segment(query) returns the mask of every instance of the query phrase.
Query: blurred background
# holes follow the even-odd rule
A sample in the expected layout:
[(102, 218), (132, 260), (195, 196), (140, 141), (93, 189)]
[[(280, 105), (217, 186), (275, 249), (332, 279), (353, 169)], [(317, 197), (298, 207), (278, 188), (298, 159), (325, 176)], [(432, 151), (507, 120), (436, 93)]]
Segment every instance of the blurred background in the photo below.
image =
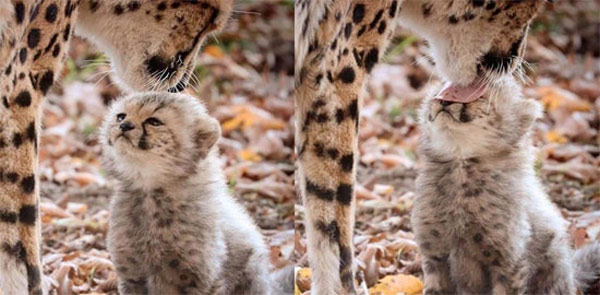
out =
[[(417, 123), (417, 110), (422, 99), (435, 81), (439, 80), (429, 63), (424, 62), (425, 43), (408, 31), (397, 28), (395, 38), (382, 62), (373, 69), (361, 115), (359, 148), (361, 153), (358, 170), (357, 213), (354, 243), (358, 265), (372, 294), (390, 295), (395, 294), (420, 294), (422, 290), (422, 271), (410, 224), (410, 212), (415, 194), (414, 183), (420, 163), (419, 158), (415, 151), (420, 132)], [(552, 200), (560, 207), (564, 216), (570, 223), (570, 235), (576, 248), (599, 238), (600, 225), (600, 0), (562, 0), (548, 5), (531, 26), (525, 58), (528, 63), (525, 67), (528, 78), (524, 83), (526, 96), (539, 100), (545, 107), (545, 117), (536, 123), (534, 137), (538, 148), (536, 170)], [(294, 257), (301, 268), (297, 278), (297, 293), (305, 293), (310, 291), (310, 272), (307, 268), (306, 241), (303, 224), (304, 212), (301, 205), (296, 206), (296, 250)]]
[[(186, 91), (206, 103), (209, 110), (222, 124), (223, 137), (219, 144), (222, 155), (222, 164), (232, 192), (239, 201), (243, 203), (261, 228), (271, 248), (271, 261), (276, 269), (288, 263), (294, 248), (293, 223), (294, 198), (292, 149), (293, 145), (292, 117), (293, 113), (293, 1), (263, 1), (236, 1), (232, 19), (222, 32), (207, 40), (198, 60), (193, 81)], [(113, 182), (107, 178), (100, 165), (101, 150), (97, 140), (98, 127), (109, 104), (122, 94), (109, 76), (110, 65), (105, 56), (84, 40), (76, 38), (71, 43), (70, 55), (63, 72), (63, 78), (48, 96), (44, 109), (40, 156), (41, 198), (40, 208), (43, 226), (43, 269), (51, 294), (116, 294), (116, 276), (105, 242), (109, 214), (108, 207), (113, 189)]]

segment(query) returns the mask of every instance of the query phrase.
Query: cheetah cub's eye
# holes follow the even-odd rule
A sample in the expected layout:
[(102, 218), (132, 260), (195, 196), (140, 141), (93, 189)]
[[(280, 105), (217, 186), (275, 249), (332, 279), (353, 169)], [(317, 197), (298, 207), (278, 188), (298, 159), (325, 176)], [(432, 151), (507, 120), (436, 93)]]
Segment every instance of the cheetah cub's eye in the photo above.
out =
[(147, 119), (146, 122), (147, 123), (153, 126), (157, 126), (164, 125), (161, 121), (156, 118), (152, 117), (151, 117)]
[(127, 115), (123, 113), (118, 113), (120, 114), (117, 114), (116, 118), (118, 123), (119, 122), (120, 122), (124, 120), (126, 116)]

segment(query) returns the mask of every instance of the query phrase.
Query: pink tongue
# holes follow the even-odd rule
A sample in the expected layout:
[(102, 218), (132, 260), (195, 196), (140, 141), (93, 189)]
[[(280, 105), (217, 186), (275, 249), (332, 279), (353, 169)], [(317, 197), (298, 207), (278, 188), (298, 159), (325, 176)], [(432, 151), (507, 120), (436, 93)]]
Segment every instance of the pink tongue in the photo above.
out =
[(444, 87), (440, 93), (435, 98), (445, 101), (455, 102), (462, 103), (468, 103), (472, 102), (476, 100), (484, 94), (488, 87), (487, 83), (480, 81), (476, 81), (471, 84), (466, 86), (462, 86), (456, 85), (450, 82), (446, 83)]

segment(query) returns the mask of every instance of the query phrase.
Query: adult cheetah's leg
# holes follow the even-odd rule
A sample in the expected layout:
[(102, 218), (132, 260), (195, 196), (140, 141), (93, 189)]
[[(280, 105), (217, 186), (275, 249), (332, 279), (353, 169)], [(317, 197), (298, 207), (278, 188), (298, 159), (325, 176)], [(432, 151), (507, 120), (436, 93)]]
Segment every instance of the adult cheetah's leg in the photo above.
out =
[(388, 0), (366, 1), (298, 1), (296, 7), (297, 35), (296, 39), (311, 38), (302, 42), (307, 48), (295, 49), (303, 55), (298, 59), (296, 93), (297, 152), (299, 157), (297, 183), (305, 205), (309, 260), (313, 272), (311, 293), (318, 295), (341, 294), (356, 294), (352, 264), (353, 260), (354, 186), (356, 172), (358, 120), (364, 85), (370, 71), (378, 61), (391, 35), (394, 21), (400, 2)]
[[(42, 294), (41, 277), (40, 252), (41, 226), (38, 211), (39, 198), (37, 169), (38, 137), (40, 126), (40, 113), (42, 100), (57, 76), (71, 36), (71, 23), (77, 12), (77, 1), (56, 0), (54, 1), (13, 1), (15, 5), (14, 23), (23, 25), (22, 38), (15, 38), (14, 46), (15, 50), (10, 57), (11, 62), (0, 70), (0, 93), (2, 97), (0, 108), (0, 210), (0, 257), (4, 259), (0, 263), (0, 287), (5, 294), (26, 294), (20, 290), (28, 290), (29, 294)], [(23, 277), (27, 278), (23, 287)]]

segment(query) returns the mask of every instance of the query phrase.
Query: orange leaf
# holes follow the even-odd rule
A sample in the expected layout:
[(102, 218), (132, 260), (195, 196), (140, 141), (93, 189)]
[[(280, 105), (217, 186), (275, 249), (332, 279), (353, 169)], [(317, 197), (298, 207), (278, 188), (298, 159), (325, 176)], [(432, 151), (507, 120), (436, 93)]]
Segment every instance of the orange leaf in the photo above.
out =
[(262, 160), (262, 157), (255, 152), (251, 150), (247, 149), (243, 149), (238, 152), (239, 156), (242, 160), (247, 161), (258, 162)]
[(303, 293), (304, 292), (310, 289), (311, 283), (311, 270), (308, 268), (302, 268), (297, 271), (296, 276), (296, 287), (298, 291)]
[(566, 143), (568, 141), (566, 137), (556, 131), (550, 131), (545, 134), (546, 139), (550, 142), (563, 144)]
[(204, 52), (209, 55), (215, 58), (219, 59), (224, 57), (225, 55), (221, 48), (222, 47), (220, 47), (216, 45), (209, 45), (205, 47)]
[(369, 295), (416, 295), (421, 293), (423, 289), (423, 283), (419, 279), (414, 276), (410, 275), (401, 275), (393, 275), (387, 276), (380, 280), (378, 284), (375, 285), (369, 289)]

